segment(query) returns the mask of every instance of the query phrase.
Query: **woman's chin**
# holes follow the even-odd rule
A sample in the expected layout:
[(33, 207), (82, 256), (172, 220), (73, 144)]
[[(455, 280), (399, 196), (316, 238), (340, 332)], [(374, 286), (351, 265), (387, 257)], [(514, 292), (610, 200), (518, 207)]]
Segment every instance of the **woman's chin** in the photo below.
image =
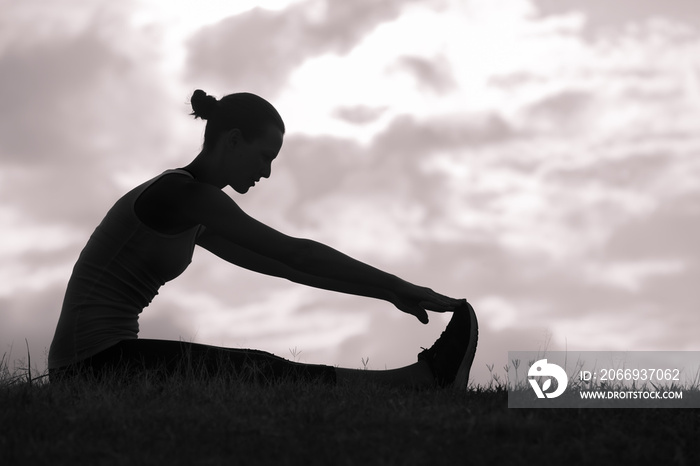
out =
[(247, 193), (251, 186), (247, 185), (244, 185), (240, 184), (236, 185), (230, 184), (232, 185), (229, 185), (234, 191), (240, 194), (244, 194)]
[(234, 184), (230, 184), (233, 190), (240, 194), (244, 194), (248, 192), (251, 188), (255, 186), (256, 183), (257, 182), (253, 181), (248, 183), (242, 182)]

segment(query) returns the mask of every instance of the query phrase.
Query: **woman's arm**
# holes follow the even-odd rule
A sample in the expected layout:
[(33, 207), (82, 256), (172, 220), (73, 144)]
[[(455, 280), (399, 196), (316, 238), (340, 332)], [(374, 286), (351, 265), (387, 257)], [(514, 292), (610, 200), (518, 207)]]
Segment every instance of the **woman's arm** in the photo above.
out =
[[(197, 240), (197, 244), (223, 259), (231, 263), (255, 272), (286, 279), (299, 284), (332, 291), (384, 300), (390, 302), (403, 311), (416, 316), (422, 323), (428, 323), (427, 314), (421, 307), (411, 302), (412, 295), (416, 296), (412, 299), (427, 306), (427, 301), (441, 298), (452, 301), (451, 299), (440, 295), (427, 288), (421, 288), (399, 279), (394, 291), (383, 289), (373, 286), (340, 281), (321, 276), (310, 275), (299, 271), (271, 258), (253, 252), (212, 233), (205, 230)], [(454, 306), (450, 305), (443, 309), (432, 310), (449, 310)]]
[(197, 238), (197, 244), (222, 259), (246, 269), (263, 274), (286, 279), (296, 283), (327, 290), (356, 295), (386, 300), (390, 300), (390, 294), (374, 286), (360, 285), (336, 280), (321, 276), (310, 275), (299, 271), (290, 267), (285, 264), (242, 247), (206, 230)]
[[(171, 193), (165, 207), (171, 215), (177, 216), (180, 224), (205, 226), (209, 234), (202, 237), (200, 243), (204, 247), (208, 246), (221, 252), (226, 260), (235, 259), (266, 273), (321, 288), (383, 299), (391, 302), (402, 311), (414, 315), (422, 322), (428, 322), (427, 310), (442, 312), (454, 309), (460, 302), (424, 287), (419, 287), (348, 256), (319, 242), (287, 236), (250, 217), (227, 195), (216, 187), (203, 183), (187, 180)], [(225, 246), (228, 242), (238, 247)], [(245, 254), (241, 251), (247, 251), (255, 255)]]

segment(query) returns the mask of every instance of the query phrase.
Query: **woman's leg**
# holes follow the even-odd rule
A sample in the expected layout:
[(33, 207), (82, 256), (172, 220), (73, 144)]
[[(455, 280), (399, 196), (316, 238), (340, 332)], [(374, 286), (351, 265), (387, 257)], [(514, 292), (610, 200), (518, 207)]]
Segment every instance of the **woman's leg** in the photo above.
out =
[(465, 300), (465, 305), (455, 310), (452, 318), (447, 328), (433, 346), (419, 354), (417, 363), (399, 369), (379, 371), (346, 369), (292, 362), (266, 352), (257, 350), (224, 348), (179, 341), (139, 339), (122, 341), (110, 348), (69, 368), (55, 370), (50, 376), (52, 381), (85, 373), (90, 373), (100, 378), (114, 374), (127, 377), (144, 373), (160, 376), (166, 376), (179, 374), (201, 378), (221, 376), (235, 376), (260, 382), (271, 382), (285, 380), (319, 381), (331, 384), (377, 383), (392, 386), (426, 387), (431, 386), (457, 386), (462, 389), (466, 388), (469, 372), (476, 348), (478, 331), (475, 313)]
[(123, 373), (128, 377), (145, 373), (159, 377), (178, 375), (186, 377), (205, 378), (233, 376), (261, 382), (268, 382), (282, 380), (314, 380), (330, 383), (336, 383), (335, 368), (328, 366), (302, 364), (289, 361), (266, 352), (257, 350), (224, 348), (180, 341), (138, 339), (121, 341), (116, 345), (86, 360), (82, 365), (89, 367), (89, 371), (100, 377)]

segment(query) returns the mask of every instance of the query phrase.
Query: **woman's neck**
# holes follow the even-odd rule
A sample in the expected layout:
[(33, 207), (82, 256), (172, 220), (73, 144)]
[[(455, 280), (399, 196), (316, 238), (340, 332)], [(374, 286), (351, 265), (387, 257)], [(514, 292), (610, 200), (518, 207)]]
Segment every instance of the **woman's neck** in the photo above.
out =
[(215, 168), (215, 164), (211, 163), (212, 161), (213, 154), (203, 149), (192, 162), (182, 168), (193, 176), (195, 180), (213, 185), (221, 189), (226, 185), (221, 179), (220, 175)]

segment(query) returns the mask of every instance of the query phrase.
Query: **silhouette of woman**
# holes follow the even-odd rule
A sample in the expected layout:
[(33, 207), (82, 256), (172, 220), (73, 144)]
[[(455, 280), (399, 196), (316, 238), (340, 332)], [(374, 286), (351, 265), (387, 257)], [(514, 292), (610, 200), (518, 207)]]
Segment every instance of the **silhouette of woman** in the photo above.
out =
[[(330, 383), (370, 380), (396, 386), (457, 386), (465, 389), (477, 342), (477, 321), (472, 307), (464, 300), (454, 299), (407, 282), (314, 241), (286, 236), (247, 215), (222, 189), (227, 185), (243, 195), (261, 179), (270, 177), (272, 164), (282, 147), (285, 125), (275, 108), (261, 97), (247, 93), (231, 94), (219, 100), (197, 89), (191, 99), (194, 117), (207, 120), (202, 151), (184, 168), (168, 170), (127, 193), (109, 210), (81, 253), (70, 278), (49, 355), (49, 375), (52, 382), (90, 374), (99, 378), (107, 374), (122, 373), (126, 378), (144, 372), (161, 377), (176, 373), (194, 374), (198, 377), (234, 374), (260, 381), (291, 380), (318, 380)], [(369, 371), (296, 363), (259, 350), (223, 348), (180, 341), (138, 339), (138, 316), (151, 301), (161, 285), (181, 274), (191, 261), (195, 243), (231, 263), (253, 271), (328, 290), (381, 299), (427, 324), (427, 311), (454, 311), (450, 324), (433, 346), (419, 354), (417, 363), (395, 370)]]

